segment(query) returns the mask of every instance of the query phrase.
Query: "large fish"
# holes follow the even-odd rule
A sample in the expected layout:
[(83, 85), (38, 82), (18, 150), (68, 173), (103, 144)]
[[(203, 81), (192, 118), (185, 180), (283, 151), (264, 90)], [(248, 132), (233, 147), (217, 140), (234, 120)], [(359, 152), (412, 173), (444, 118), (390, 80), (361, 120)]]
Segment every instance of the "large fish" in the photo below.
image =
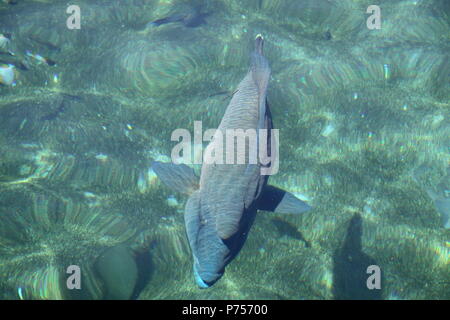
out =
[[(225, 130), (232, 129), (254, 130), (265, 129), (269, 131), (266, 137), (257, 134), (257, 138), (265, 145), (270, 160), (269, 164), (259, 160), (251, 163), (247, 154), (245, 164), (221, 164), (209, 162), (206, 155), (202, 166), (200, 178), (195, 175), (193, 169), (183, 164), (154, 162), (152, 166), (159, 178), (172, 189), (189, 195), (185, 210), (185, 226), (193, 258), (193, 267), (195, 279), (200, 288), (208, 288), (222, 277), (225, 268), (240, 251), (247, 237), (258, 209), (283, 213), (300, 213), (310, 209), (308, 205), (287, 192), (267, 184), (270, 172), (262, 174), (262, 169), (270, 169), (277, 155), (273, 147), (272, 122), (270, 111), (266, 99), (267, 88), (270, 75), (270, 68), (267, 60), (263, 55), (263, 37), (258, 35), (255, 41), (255, 49), (252, 54), (250, 70), (240, 83), (227, 108), (216, 133), (220, 131), (225, 137)], [(205, 150), (221, 146), (223, 141), (216, 134)]]

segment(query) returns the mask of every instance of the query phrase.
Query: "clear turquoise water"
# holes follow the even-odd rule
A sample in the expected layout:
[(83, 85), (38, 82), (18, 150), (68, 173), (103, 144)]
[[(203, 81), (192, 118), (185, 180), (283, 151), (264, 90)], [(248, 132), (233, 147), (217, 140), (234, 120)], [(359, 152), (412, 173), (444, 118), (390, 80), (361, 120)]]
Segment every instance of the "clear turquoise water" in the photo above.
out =
[[(81, 11), (81, 30), (69, 30), (66, 26), (66, 1), (19, 1), (15, 6), (0, 2), (0, 33), (11, 33), (11, 39), (0, 51), (11, 50), (15, 55), (0, 54), (0, 62), (16, 64), (16, 85), (0, 87), (0, 297), (4, 299), (105, 299), (450, 299), (450, 234), (444, 220), (450, 205), (450, 102), (450, 2), (443, 0), (425, 1), (415, 0), (377, 1), (381, 8), (381, 30), (368, 30), (366, 9), (372, 1), (340, 0), (265, 1), (146, 1), (78, 1)], [(246, 73), (253, 40), (257, 33), (265, 35), (265, 52), (272, 69), (268, 95), (275, 127), (280, 129), (280, 170), (270, 182), (308, 200), (314, 209), (299, 216), (259, 212), (246, 244), (236, 259), (229, 265), (223, 278), (209, 290), (198, 290), (193, 279), (190, 251), (184, 231), (183, 210), (186, 198), (167, 189), (149, 169), (152, 160), (167, 160), (175, 143), (169, 140), (174, 128), (193, 129), (194, 120), (203, 120), (203, 128), (216, 128), (237, 85)], [(169, 16), (185, 14), (202, 3), (201, 12), (208, 13), (206, 23), (192, 29), (176, 22), (146, 29), (146, 23)], [(380, 266), (382, 273), (382, 290), (367, 291), (365, 267), (372, 264)], [(66, 289), (67, 267), (74, 264), (81, 267), (82, 290)], [(25, 55), (27, 49), (57, 62), (51, 67)], [(21, 71), (20, 62), (29, 69)]]

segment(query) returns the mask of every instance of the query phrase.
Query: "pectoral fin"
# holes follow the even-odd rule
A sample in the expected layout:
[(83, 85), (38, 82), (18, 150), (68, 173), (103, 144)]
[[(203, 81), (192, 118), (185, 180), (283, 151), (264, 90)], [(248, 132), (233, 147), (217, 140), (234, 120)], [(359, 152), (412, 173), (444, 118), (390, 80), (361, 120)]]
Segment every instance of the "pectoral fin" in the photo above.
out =
[(264, 189), (259, 199), (258, 205), (258, 209), (261, 210), (270, 211), (278, 213), (302, 213), (312, 208), (311, 206), (296, 197), (292, 194), (288, 192), (273, 186), (267, 185)]
[(152, 163), (152, 168), (157, 175), (163, 182), (167, 186), (175, 191), (186, 194), (191, 194), (199, 188), (199, 178), (195, 174), (193, 169), (184, 164), (163, 163), (158, 161)]

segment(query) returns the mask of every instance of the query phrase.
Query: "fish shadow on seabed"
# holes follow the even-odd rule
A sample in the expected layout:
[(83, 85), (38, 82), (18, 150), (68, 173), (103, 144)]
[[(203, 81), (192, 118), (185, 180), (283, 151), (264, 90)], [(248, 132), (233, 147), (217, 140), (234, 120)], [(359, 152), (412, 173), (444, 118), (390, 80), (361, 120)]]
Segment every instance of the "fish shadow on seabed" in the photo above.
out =
[(362, 251), (361, 239), (362, 235), (362, 220), (360, 214), (355, 214), (351, 219), (348, 227), (346, 236), (343, 245), (333, 253), (333, 295), (335, 300), (378, 300), (382, 299), (383, 277), (381, 279), (381, 289), (368, 289), (367, 284), (367, 279), (372, 275), (367, 273), (367, 267), (373, 265), (378, 265), (374, 259)]

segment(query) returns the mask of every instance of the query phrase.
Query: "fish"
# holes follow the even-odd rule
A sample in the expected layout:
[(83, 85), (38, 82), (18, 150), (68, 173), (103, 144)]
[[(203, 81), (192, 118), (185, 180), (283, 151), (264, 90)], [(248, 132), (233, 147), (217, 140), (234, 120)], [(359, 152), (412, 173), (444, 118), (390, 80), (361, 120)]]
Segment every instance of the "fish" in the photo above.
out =
[(28, 64), (24, 61), (17, 61), (13, 62), (13, 63), (17, 69), (19, 69), (24, 71), (28, 71), (29, 69), (29, 68)]
[(440, 197), (435, 194), (430, 194), (433, 200), (436, 207), (441, 216), (441, 220), (442, 226), (446, 229), (450, 229), (450, 198), (448, 198)]
[(5, 33), (0, 33), (0, 48), (6, 48), (7, 46), (10, 42), (11, 38), (11, 34)]
[(178, 22), (182, 23), (185, 27), (194, 28), (206, 23), (205, 18), (210, 15), (210, 13), (202, 12), (198, 9), (193, 9), (189, 12), (185, 14), (174, 15), (159, 19), (148, 23), (145, 28), (155, 26), (157, 27), (164, 24)]
[(26, 53), (25, 51), (26, 56), (31, 57), (35, 59), (40, 63), (44, 63), (50, 66), (52, 66), (56, 65), (56, 62), (53, 60), (49, 58), (44, 57), (38, 54), (34, 54), (27, 50)]
[(332, 38), (333, 38), (331, 33), (328, 29), (323, 35), (323, 39), (326, 40), (332, 40)]
[(6, 64), (8, 65), (0, 65), (0, 84), (9, 86), (15, 84), (15, 66), (11, 64)]
[(66, 103), (64, 99), (62, 99), (61, 103), (60, 103), (58, 108), (54, 111), (48, 114), (41, 117), (40, 120), (43, 121), (50, 121), (56, 119), (66, 108)]
[(18, 69), (26, 71), (29, 70), (29, 66), (27, 62), (28, 61), (23, 60), (13, 52), (9, 50), (5, 51), (0, 50), (0, 54), (2, 57), (0, 60), (0, 64), (4, 64), (9, 65), (9, 64), (13, 65)]
[[(203, 289), (211, 287), (223, 276), (226, 266), (238, 255), (246, 240), (258, 210), (286, 213), (302, 213), (312, 208), (289, 192), (267, 184), (271, 172), (261, 171), (271, 167), (278, 153), (272, 148), (273, 130), (272, 118), (266, 97), (270, 73), (269, 62), (263, 54), (263, 37), (259, 34), (255, 40), (255, 48), (251, 55), (250, 69), (239, 85), (228, 106), (216, 132), (223, 132), (229, 129), (257, 129), (258, 142), (262, 136), (261, 145), (265, 145), (272, 158), (270, 163), (263, 163), (260, 159), (254, 163), (249, 161), (242, 164), (224, 164), (203, 162), (199, 177), (192, 168), (185, 164), (153, 162), (151, 167), (161, 181), (171, 189), (189, 196), (185, 206), (185, 228), (192, 255), (194, 279), (199, 288)], [(221, 142), (215, 135), (205, 150), (210, 150), (218, 146)], [(260, 135), (258, 129), (268, 129), (267, 138)]]
[(11, 5), (15, 5), (19, 2), (16, 0), (1, 0), (5, 3)]
[[(450, 190), (445, 188), (444, 183), (438, 183), (434, 188), (430, 187), (422, 187), (430, 199), (432, 200), (435, 207), (440, 216), (441, 224), (445, 229), (450, 229)], [(449, 181), (448, 176), (446, 181)]]
[(450, 188), (448, 188), (448, 183), (450, 180), (450, 167), (447, 168), (447, 174), (443, 177), (441, 181), (435, 185), (429, 185), (422, 182), (422, 177), (427, 171), (431, 171), (431, 169), (425, 165), (421, 165), (413, 171), (412, 176), (413, 179), (419, 186), (428, 196), (432, 200), (435, 207), (440, 216), (441, 224), (445, 229), (450, 229)]
[(15, 53), (9, 50), (5, 51), (0, 51), (0, 55), (15, 56)]
[(50, 113), (45, 115), (40, 118), (41, 121), (51, 121), (57, 119), (67, 108), (69, 102), (80, 101), (82, 100), (81, 97), (73, 95), (67, 94), (62, 94), (61, 101), (59, 104), (58, 108)]
[(28, 71), (29, 69), (29, 67), (25, 64), (22, 62), (15, 59), (10, 60), (8, 59), (0, 59), (0, 64), (8, 65), (12, 65), (18, 69), (25, 71)]
[(28, 38), (39, 45), (44, 47), (52, 51), (60, 52), (61, 50), (59, 47), (54, 44), (50, 42), (39, 38), (33, 35), (29, 35)]

